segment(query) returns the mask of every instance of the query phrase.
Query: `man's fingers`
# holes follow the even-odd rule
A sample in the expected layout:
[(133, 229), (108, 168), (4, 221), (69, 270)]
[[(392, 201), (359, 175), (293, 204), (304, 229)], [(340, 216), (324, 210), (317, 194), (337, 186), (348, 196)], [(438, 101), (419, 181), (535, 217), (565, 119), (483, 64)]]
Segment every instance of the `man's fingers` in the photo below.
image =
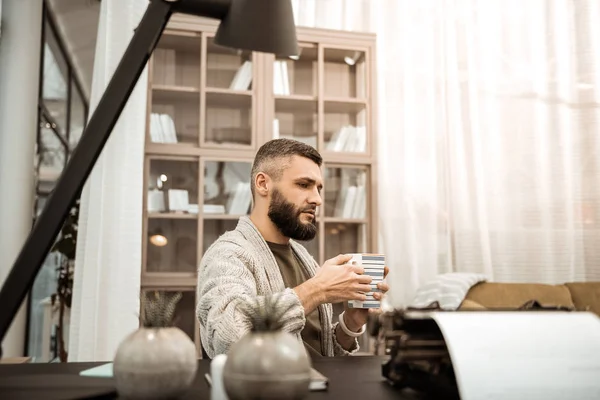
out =
[(389, 273), (389, 269), (388, 266), (385, 266), (384, 269), (384, 278), (387, 277), (388, 273)]
[(363, 275), (365, 271), (364, 267), (357, 265), (349, 265), (353, 272), (360, 275)]
[(384, 293), (388, 291), (389, 290), (389, 286), (388, 284), (384, 282), (381, 282), (377, 284), (377, 288), (382, 292)]
[(374, 299), (380, 301), (382, 300), (385, 294), (385, 291), (381, 292), (374, 292), (373, 295)]
[(358, 292), (354, 292), (354, 294), (352, 300), (362, 301), (366, 301), (367, 299), (366, 295), (363, 293), (356, 291)]
[(366, 275), (358, 274), (357, 279), (359, 283), (364, 284), (369, 284), (371, 283), (373, 278), (369, 275)]
[(366, 293), (371, 291), (371, 286), (367, 284), (362, 284), (357, 286), (357, 290), (361, 292)]
[(335, 263), (333, 264), (339, 265), (346, 264), (352, 257), (351, 255), (343, 254), (339, 254), (339, 255), (333, 258), (332, 261)]

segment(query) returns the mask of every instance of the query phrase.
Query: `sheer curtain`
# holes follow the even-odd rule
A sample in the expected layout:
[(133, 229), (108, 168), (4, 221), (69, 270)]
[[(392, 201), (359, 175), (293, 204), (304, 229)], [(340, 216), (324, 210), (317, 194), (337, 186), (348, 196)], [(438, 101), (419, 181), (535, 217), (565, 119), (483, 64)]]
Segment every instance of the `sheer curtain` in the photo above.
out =
[[(69, 361), (112, 360), (117, 347), (124, 337), (138, 327), (141, 255), (143, 173), (146, 96), (146, 71), (144, 71), (89, 178), (82, 193), (75, 271), (69, 346)], [(94, 67), (91, 98), (91, 110), (95, 107), (104, 91), (147, 5), (146, 0), (103, 0), (101, 6)]]
[(600, 237), (600, 134), (600, 0), (449, 0), (427, 1), (393, 0), (299, 0), (295, 2), (297, 24), (337, 29), (368, 30), (377, 33), (378, 59), (378, 121), (381, 248), (388, 256), (390, 267), (391, 303), (398, 306), (407, 304), (417, 287), (439, 273), (458, 271), (483, 272), (493, 281), (559, 283), (567, 281), (600, 280), (600, 252), (596, 243)]

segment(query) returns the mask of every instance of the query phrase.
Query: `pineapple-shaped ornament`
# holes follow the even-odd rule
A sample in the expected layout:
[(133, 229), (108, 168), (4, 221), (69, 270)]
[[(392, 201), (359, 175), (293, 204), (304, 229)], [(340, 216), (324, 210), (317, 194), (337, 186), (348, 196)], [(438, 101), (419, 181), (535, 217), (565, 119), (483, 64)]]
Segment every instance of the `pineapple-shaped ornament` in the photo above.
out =
[(173, 319), (177, 304), (182, 296), (182, 292), (152, 292), (145, 293), (142, 299), (142, 310), (141, 327), (126, 338), (118, 347), (113, 365), (116, 387), (120, 397), (131, 399), (169, 399), (181, 397), (190, 386), (196, 374), (197, 365), (196, 348), (190, 337), (180, 329), (173, 326)]
[(296, 336), (282, 330), (282, 317), (291, 307), (281, 307), (279, 303), (280, 297), (276, 295), (255, 299), (252, 303), (240, 305), (241, 309), (249, 319), (251, 324), (251, 330), (229, 349), (223, 370), (223, 384), (229, 400), (302, 399), (308, 395), (309, 389), (311, 366), (310, 360), (303, 344)]

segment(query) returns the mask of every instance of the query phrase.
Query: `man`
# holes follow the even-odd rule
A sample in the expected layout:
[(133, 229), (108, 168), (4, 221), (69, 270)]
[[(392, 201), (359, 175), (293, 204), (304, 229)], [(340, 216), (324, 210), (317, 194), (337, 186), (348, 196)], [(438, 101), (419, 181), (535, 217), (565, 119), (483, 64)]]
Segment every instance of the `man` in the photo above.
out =
[[(240, 218), (235, 230), (225, 233), (205, 252), (199, 267), (197, 315), (200, 321), (202, 344), (209, 357), (225, 352), (250, 329), (248, 320), (238, 306), (253, 299), (264, 300), (266, 295), (276, 293), (280, 294), (279, 307), (290, 309), (283, 315), (283, 329), (298, 336), (302, 340), (311, 356), (333, 356), (350, 354), (358, 349), (357, 337), (363, 332), (368, 316), (368, 309), (345, 309), (340, 318), (343, 324), (333, 323), (332, 303), (366, 299), (364, 292), (369, 292), (371, 279), (360, 266), (346, 265), (351, 256), (341, 255), (327, 261), (320, 267), (297, 240), (312, 240), (317, 232), (316, 209), (322, 202), (320, 193), (323, 186), (321, 171), (322, 158), (315, 148), (294, 140), (277, 139), (266, 143), (257, 152), (251, 172), (251, 187), (253, 206), (250, 216)], [(389, 287), (383, 282), (373, 296), (379, 300)]]

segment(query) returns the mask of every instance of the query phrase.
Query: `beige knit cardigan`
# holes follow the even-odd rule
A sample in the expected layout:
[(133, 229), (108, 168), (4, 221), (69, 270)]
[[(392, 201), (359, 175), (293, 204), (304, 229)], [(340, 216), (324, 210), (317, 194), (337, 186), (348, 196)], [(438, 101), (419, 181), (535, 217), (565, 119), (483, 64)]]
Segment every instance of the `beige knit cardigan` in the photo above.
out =
[[(210, 358), (227, 352), (230, 346), (250, 330), (250, 323), (247, 317), (238, 309), (238, 305), (253, 298), (264, 301), (265, 295), (276, 293), (281, 295), (279, 305), (284, 308), (291, 307), (283, 316), (283, 329), (297, 336), (301, 341), (301, 332), (305, 324), (304, 309), (293, 288), (286, 288), (276, 261), (266, 242), (249, 217), (244, 216), (240, 218), (235, 230), (225, 233), (208, 248), (201, 260), (198, 273), (197, 298), (196, 314), (199, 320), (202, 345)], [(322, 332), (321, 339), (325, 355), (330, 356), (347, 355), (358, 351), (358, 344), (356, 340), (350, 353), (341, 347), (335, 338), (335, 329), (338, 323), (332, 323), (332, 304), (326, 303), (319, 306)], [(297, 242), (290, 240), (292, 248), (307, 273), (312, 277), (319, 266), (305, 248)]]

